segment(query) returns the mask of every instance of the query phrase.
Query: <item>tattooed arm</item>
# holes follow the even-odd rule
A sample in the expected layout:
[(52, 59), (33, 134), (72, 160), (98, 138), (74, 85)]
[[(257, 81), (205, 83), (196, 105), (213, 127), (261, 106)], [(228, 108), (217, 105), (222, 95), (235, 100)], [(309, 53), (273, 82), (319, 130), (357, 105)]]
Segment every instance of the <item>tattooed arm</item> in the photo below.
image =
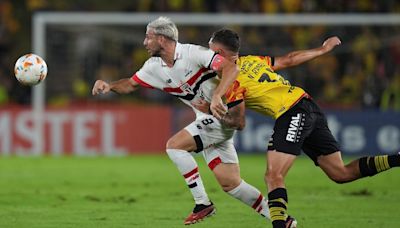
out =
[[(239, 100), (227, 105), (229, 108), (227, 113), (220, 119), (221, 123), (227, 127), (239, 130), (242, 130), (245, 126), (245, 105), (244, 100)], [(196, 102), (192, 102), (192, 105), (197, 109), (202, 112), (210, 114), (210, 103), (207, 102), (203, 100), (200, 100)]]
[(228, 109), (228, 113), (221, 118), (220, 120), (222, 124), (228, 127), (240, 130), (244, 129), (245, 125), (245, 104), (243, 100), (242, 102), (241, 102), (235, 106)]

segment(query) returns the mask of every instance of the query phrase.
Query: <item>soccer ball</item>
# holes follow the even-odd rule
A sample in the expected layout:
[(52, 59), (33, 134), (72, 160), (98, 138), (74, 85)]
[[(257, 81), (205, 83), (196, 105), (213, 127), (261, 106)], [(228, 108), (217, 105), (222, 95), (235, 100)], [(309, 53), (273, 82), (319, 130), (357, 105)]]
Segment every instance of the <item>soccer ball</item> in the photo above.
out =
[(27, 54), (23, 56), (22, 56), (17, 60), (14, 68), (14, 72), (17, 79), (21, 84), (26, 85), (32, 86), (37, 84), (44, 80), (46, 78), (48, 69), (47, 68), (46, 62), (39, 56), (34, 54)]

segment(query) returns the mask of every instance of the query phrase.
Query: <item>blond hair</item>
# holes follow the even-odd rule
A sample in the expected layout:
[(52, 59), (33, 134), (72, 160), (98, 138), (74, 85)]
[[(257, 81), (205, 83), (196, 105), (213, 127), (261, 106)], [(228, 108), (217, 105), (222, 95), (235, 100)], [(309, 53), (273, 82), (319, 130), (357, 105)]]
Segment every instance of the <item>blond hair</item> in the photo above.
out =
[(175, 24), (175, 23), (172, 22), (170, 18), (166, 17), (160, 17), (152, 21), (147, 25), (147, 29), (153, 29), (155, 34), (164, 36), (175, 41), (178, 41), (178, 30)]

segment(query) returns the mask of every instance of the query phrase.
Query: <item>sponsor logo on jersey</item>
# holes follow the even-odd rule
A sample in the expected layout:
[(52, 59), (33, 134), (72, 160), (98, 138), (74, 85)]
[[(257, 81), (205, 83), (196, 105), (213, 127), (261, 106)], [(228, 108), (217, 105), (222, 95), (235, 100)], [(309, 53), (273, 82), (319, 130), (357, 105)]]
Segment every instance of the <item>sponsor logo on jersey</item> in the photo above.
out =
[(300, 137), (302, 129), (303, 129), (303, 121), (306, 120), (302, 117), (304, 117), (304, 114), (299, 113), (295, 116), (292, 116), (291, 119), (286, 137), (286, 140), (290, 142), (299, 142)]
[(214, 78), (217, 74), (216, 73), (206, 69), (207, 68), (202, 68), (193, 76), (185, 82), (181, 81), (181, 86), (177, 87), (164, 87), (163, 90), (164, 91), (172, 95), (182, 99), (190, 101), (191, 100), (197, 95), (199, 95), (199, 93), (204, 92), (200, 88), (202, 84), (203, 83), (210, 79)]
[(195, 94), (191, 87), (188, 83), (185, 83), (181, 85), (180, 88), (183, 92), (184, 91), (189, 94)]

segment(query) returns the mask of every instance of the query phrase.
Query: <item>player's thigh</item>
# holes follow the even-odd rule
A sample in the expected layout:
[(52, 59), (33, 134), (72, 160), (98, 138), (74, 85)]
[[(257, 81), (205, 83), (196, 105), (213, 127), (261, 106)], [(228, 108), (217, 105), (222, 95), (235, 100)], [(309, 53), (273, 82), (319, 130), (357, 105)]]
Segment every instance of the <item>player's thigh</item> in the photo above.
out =
[(284, 180), (290, 168), (293, 164), (294, 160), (296, 159), (296, 155), (275, 151), (268, 151), (267, 154), (267, 169), (265, 175), (265, 179), (269, 192), (277, 188), (285, 188), (285, 182)]
[(231, 138), (229, 139), (224, 141), (206, 148), (203, 152), (204, 159), (206, 160), (207, 164), (212, 171), (217, 168), (220, 164), (233, 164), (237, 165), (238, 168), (239, 166), (239, 162), (236, 150), (234, 146), (233, 139)]
[(196, 142), (192, 135), (191, 136), (190, 132), (185, 129), (182, 129), (170, 138), (167, 142), (166, 148), (169, 149), (178, 149), (188, 151), (195, 151), (197, 148)]
[(320, 111), (319, 107), (316, 107), (316, 122), (315, 127), (311, 133), (305, 140), (302, 148), (305, 154), (307, 154), (314, 162), (318, 166), (320, 161), (318, 160), (323, 157), (324, 157), (323, 161), (327, 162), (331, 161), (337, 164), (343, 164), (343, 162), (337, 163), (341, 158), (340, 153), (332, 156), (328, 156), (334, 153), (340, 151), (339, 143), (337, 142), (335, 138), (332, 134), (329, 128), (325, 115)]
[(303, 99), (297, 104), (277, 119), (274, 126), (274, 132), (272, 135), (268, 144), (267, 161), (267, 168), (265, 174), (269, 189), (273, 189), (276, 187), (282, 187), (284, 177), (285, 177), (297, 156), (301, 154), (301, 150), (304, 141), (314, 128), (315, 116), (311, 111), (309, 107), (308, 101)]
[(266, 175), (269, 180), (281, 178), (285, 176), (292, 165), (296, 157), (301, 154), (301, 149), (305, 140), (311, 133), (315, 127), (315, 123), (316, 117), (312, 111), (311, 101), (307, 99), (303, 99), (286, 112), (275, 121), (274, 131), (268, 144), (267, 161), (267, 166)]
[(223, 142), (212, 146), (208, 148), (203, 151), (203, 155), (209, 167), (213, 172), (217, 180), (224, 189), (228, 191), (239, 185), (241, 180), (239, 162), (236, 150), (234, 146), (233, 140), (232, 138)]
[(301, 154), (301, 149), (305, 140), (311, 133), (315, 127), (316, 115), (313, 113), (311, 100), (306, 99), (302, 99), (293, 107), (286, 112), (275, 121), (273, 132), (268, 144), (268, 151), (278, 151), (283, 153), (295, 155), (296, 156)]
[(223, 126), (216, 118), (211, 115), (205, 115), (197, 119), (185, 128), (185, 129), (193, 138), (196, 144), (196, 148), (195, 152), (199, 152), (214, 146), (222, 143), (233, 138), (234, 133), (234, 129), (230, 129)]
[(278, 176), (284, 178), (287, 174), (289, 170), (292, 166), (297, 156), (295, 155), (279, 151), (273, 150), (274, 151), (270, 150), (267, 153), (267, 166), (266, 175), (269, 176)]

